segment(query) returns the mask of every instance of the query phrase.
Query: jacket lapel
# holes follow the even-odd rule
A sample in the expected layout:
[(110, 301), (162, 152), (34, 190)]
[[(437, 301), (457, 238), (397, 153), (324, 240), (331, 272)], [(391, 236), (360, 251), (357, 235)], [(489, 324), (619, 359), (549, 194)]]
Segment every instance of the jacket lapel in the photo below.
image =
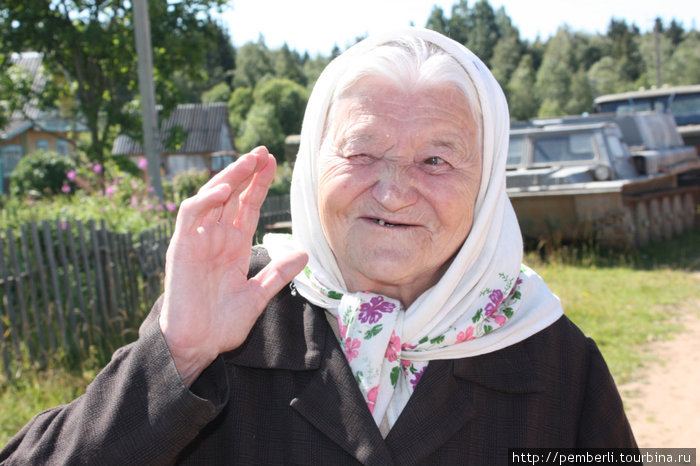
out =
[(390, 453), (373, 419), (342, 352), (329, 330), (325, 356), (320, 367), (312, 380), (298, 397), (292, 401), (291, 406), (322, 432), (363, 464), (387, 465), (393, 463)]
[(387, 465), (393, 463), (390, 454), (368, 409), (343, 353), (329, 326), (323, 309), (311, 305), (300, 297), (294, 297), (287, 293), (282, 293), (277, 301), (273, 301), (255, 325), (245, 345), (228, 356), (235, 364), (250, 367), (304, 371), (316, 371), (312, 378), (296, 397), (290, 401), (290, 406), (321, 432), (363, 464)]
[(397, 464), (416, 464), (439, 448), (464, 427), (475, 411), (472, 401), (475, 384), (499, 392), (518, 394), (540, 391), (543, 387), (536, 374), (528, 357), (523, 348), (516, 345), (489, 354), (456, 360), (435, 360), (430, 362), (426, 371), (404, 410), (387, 437), (386, 442)]

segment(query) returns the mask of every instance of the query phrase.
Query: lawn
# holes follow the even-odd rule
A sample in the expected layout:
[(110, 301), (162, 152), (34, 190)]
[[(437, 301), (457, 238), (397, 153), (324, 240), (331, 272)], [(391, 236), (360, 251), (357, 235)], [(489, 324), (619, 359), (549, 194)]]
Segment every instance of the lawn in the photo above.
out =
[[(562, 300), (566, 314), (598, 343), (618, 383), (629, 380), (651, 356), (646, 350), (650, 342), (670, 338), (682, 328), (684, 319), (690, 315), (700, 316), (700, 232), (696, 231), (674, 240), (631, 253), (607, 252), (588, 247), (562, 248), (546, 253), (533, 251), (526, 254), (525, 262), (536, 270)], [(70, 401), (84, 391), (94, 374), (90, 371), (74, 373), (54, 370), (45, 372), (26, 374), (13, 383), (0, 386), (0, 445), (4, 445), (18, 429), (35, 414), (46, 408)]]

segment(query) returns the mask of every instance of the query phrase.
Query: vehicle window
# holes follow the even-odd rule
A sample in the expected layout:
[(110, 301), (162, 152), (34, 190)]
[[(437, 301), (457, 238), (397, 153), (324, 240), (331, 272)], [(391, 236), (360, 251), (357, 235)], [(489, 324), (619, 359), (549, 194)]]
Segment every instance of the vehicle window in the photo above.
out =
[(510, 139), (507, 160), (507, 166), (519, 165), (521, 163), (523, 155), (524, 141), (526, 139), (522, 136), (511, 136)]
[(546, 164), (591, 160), (595, 158), (595, 154), (591, 135), (587, 134), (575, 134), (571, 135), (555, 136), (535, 139), (534, 150), (533, 162), (537, 164), (545, 163)]
[(676, 116), (685, 116), (696, 115), (700, 113), (700, 94), (687, 94), (685, 95), (676, 95), (671, 104), (671, 111)]

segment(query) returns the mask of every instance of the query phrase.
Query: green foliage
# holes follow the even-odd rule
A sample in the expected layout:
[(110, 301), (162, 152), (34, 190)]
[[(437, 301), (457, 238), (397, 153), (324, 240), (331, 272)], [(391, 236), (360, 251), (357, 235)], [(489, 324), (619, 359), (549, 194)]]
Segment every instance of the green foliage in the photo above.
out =
[(259, 104), (268, 104), (273, 106), (274, 110), (274, 117), (279, 123), (285, 136), (286, 135), (299, 133), (305, 109), (309, 96), (309, 91), (302, 86), (288, 79), (282, 79), (277, 78), (270, 79), (260, 84), (255, 90), (254, 94), (255, 102)]
[(247, 152), (253, 148), (264, 144), (275, 156), (280, 164), (284, 159), (284, 136), (282, 126), (277, 118), (275, 106), (271, 104), (262, 102), (256, 102), (251, 108), (243, 125), (242, 130), (242, 134), (236, 141), (236, 146), (241, 153)]
[(208, 181), (209, 177), (208, 172), (193, 170), (189, 170), (177, 174), (172, 181), (172, 183), (167, 184), (168, 191), (171, 195), (171, 197), (177, 205), (183, 200), (196, 194), (200, 187)]
[(21, 158), (18, 164), (10, 175), (10, 191), (15, 195), (34, 193), (41, 195), (48, 195), (60, 193), (64, 185), (69, 186), (71, 181), (66, 179), (66, 174), (76, 169), (76, 164), (72, 159), (52, 151), (38, 151)]
[[(137, 67), (131, 2), (124, 0), (108, 2), (86, 2), (71, 0), (30, 5), (20, 0), (6, 0), (0, 19), (0, 42), (5, 50), (15, 51), (30, 50), (43, 54), (44, 65), (51, 76), (69, 77), (70, 81), (64, 79), (56, 99), (66, 96), (75, 98), (78, 110), (91, 135), (89, 151), (90, 158), (101, 163), (112, 142), (108, 138), (114, 126), (119, 126), (122, 131), (132, 135), (141, 125), (137, 115), (121, 110), (137, 96)], [(210, 39), (213, 31), (206, 19), (210, 10), (223, 4), (225, 0), (186, 0), (181, 2), (149, 2), (149, 10), (157, 101), (166, 108), (173, 108), (178, 99), (177, 89), (170, 81), (177, 71), (193, 77), (202, 65), (205, 55), (203, 51), (211, 50)], [(27, 100), (47, 94), (40, 85), (24, 96)]]
[(225, 82), (221, 82), (202, 94), (202, 102), (206, 104), (211, 103), (222, 102), (227, 103), (231, 97), (232, 93), (230, 88)]

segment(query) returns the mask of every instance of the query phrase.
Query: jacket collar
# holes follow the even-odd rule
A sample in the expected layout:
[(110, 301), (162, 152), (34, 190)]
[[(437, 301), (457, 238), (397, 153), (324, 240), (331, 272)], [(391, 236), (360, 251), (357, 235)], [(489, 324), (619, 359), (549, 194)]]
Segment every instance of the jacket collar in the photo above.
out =
[(240, 349), (228, 355), (236, 364), (251, 367), (300, 371), (318, 370), (307, 385), (290, 402), (290, 406), (333, 441), (363, 464), (411, 464), (419, 462), (441, 446), (468, 422), (474, 411), (472, 402), (475, 385), (503, 393), (522, 394), (543, 390), (543, 386), (536, 373), (524, 345), (519, 344), (488, 354), (457, 360), (437, 360), (431, 362), (404, 410), (387, 437), (383, 439), (368, 409), (344, 355), (325, 317), (325, 310), (311, 305), (302, 298), (284, 292), (270, 304), (253, 329), (247, 343)]

